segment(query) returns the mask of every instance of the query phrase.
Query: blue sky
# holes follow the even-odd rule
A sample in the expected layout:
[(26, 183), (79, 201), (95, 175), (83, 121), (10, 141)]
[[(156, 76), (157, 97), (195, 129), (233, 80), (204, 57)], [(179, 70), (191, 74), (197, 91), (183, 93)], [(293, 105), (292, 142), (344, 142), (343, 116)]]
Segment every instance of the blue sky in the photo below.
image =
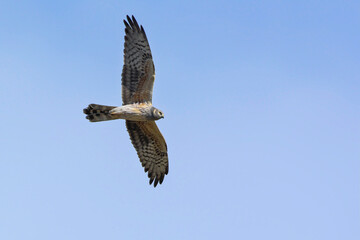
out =
[[(69, 1), (36, 1), (1, 1), (0, 6), (0, 132), (0, 239), (54, 240), (103, 239), (300, 239), (359, 239), (360, 235), (360, 44), (360, 4), (356, 1)], [(157, 122), (169, 147), (170, 170), (163, 183), (155, 189), (149, 185), (122, 121), (91, 123), (85, 120), (82, 110), (89, 103), (121, 105), (121, 78), (124, 28), (122, 20), (128, 14), (133, 14), (146, 30), (156, 67), (156, 76), (153, 104), (165, 112), (165, 118)]]

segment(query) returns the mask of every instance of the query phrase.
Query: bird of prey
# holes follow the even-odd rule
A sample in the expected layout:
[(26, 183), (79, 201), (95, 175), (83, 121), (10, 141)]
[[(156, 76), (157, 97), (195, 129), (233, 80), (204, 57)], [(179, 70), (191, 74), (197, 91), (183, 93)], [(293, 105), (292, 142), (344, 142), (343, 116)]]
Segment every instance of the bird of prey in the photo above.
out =
[(148, 172), (149, 184), (154, 183), (155, 188), (158, 183), (162, 183), (166, 174), (168, 174), (168, 161), (167, 146), (164, 138), (156, 125), (155, 121), (165, 117), (163, 112), (152, 106), (152, 98), (153, 86), (155, 78), (155, 70), (149, 43), (143, 27), (138, 24), (134, 16), (131, 18), (127, 15), (127, 21), (124, 19), (125, 29), (124, 58), (124, 63), (122, 73), (122, 97), (123, 105), (118, 107), (93, 104), (88, 105), (83, 111), (87, 116), (85, 117), (91, 122), (105, 121), (119, 119), (125, 119), (127, 128), (132, 144), (136, 150), (141, 163), (144, 168), (145, 172)]

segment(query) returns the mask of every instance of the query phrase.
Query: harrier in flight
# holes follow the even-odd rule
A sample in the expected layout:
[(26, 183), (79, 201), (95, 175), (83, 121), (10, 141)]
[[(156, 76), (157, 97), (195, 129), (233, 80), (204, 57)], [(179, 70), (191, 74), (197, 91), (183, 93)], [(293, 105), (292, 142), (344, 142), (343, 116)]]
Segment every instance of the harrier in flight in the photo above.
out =
[(127, 129), (129, 133), (132, 144), (136, 150), (141, 163), (144, 168), (145, 172), (148, 172), (149, 184), (154, 183), (155, 188), (158, 183), (162, 183), (166, 174), (168, 174), (168, 161), (167, 146), (164, 138), (156, 125), (155, 121), (165, 117), (163, 112), (152, 106), (152, 98), (153, 86), (155, 78), (155, 69), (149, 44), (143, 27), (139, 25), (134, 17), (127, 16), (127, 21), (124, 20), (125, 28), (124, 59), (124, 64), (122, 72), (122, 97), (123, 105), (119, 107), (94, 104), (90, 104), (87, 108), (83, 110), (87, 119), (91, 122), (105, 121), (119, 119), (125, 119)]

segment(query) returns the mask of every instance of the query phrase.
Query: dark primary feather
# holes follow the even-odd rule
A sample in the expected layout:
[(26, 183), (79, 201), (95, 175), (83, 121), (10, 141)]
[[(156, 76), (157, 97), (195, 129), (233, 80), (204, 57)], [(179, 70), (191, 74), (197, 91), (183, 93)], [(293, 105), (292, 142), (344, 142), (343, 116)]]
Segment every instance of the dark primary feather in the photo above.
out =
[(130, 121), (126, 120), (126, 126), (132, 143), (137, 152), (138, 156), (143, 167), (145, 172), (148, 172), (149, 184), (154, 183), (154, 187), (156, 187), (158, 183), (162, 183), (166, 174), (168, 174), (169, 167), (168, 162), (167, 148), (166, 143), (155, 122), (154, 121), (146, 122), (140, 122)]
[(155, 75), (155, 71), (150, 48), (145, 32), (142, 26), (140, 27), (135, 18), (127, 16), (127, 21), (124, 20), (125, 28), (124, 59), (124, 63), (122, 75), (122, 94), (123, 104), (128, 104), (136, 102), (152, 102), (152, 92)]

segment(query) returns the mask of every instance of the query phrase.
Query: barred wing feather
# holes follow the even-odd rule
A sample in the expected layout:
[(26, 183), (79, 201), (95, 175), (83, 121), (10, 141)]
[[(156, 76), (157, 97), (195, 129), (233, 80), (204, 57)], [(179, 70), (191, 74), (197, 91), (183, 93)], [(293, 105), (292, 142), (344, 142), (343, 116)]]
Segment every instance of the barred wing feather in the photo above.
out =
[(124, 59), (124, 63), (122, 75), (122, 97), (124, 105), (139, 102), (152, 102), (152, 94), (155, 77), (155, 69), (149, 44), (144, 30), (142, 26), (139, 26), (133, 15), (131, 19), (128, 15), (127, 17), (127, 21), (124, 20), (125, 28)]
[(168, 161), (167, 146), (165, 140), (154, 121), (142, 122), (132, 121), (126, 120), (126, 126), (130, 136), (132, 143), (136, 150), (141, 163), (144, 168), (145, 172), (148, 172), (148, 177), (150, 178), (149, 183), (150, 184), (154, 183), (154, 188), (159, 183), (161, 184), (165, 176), (168, 172), (169, 166)]

